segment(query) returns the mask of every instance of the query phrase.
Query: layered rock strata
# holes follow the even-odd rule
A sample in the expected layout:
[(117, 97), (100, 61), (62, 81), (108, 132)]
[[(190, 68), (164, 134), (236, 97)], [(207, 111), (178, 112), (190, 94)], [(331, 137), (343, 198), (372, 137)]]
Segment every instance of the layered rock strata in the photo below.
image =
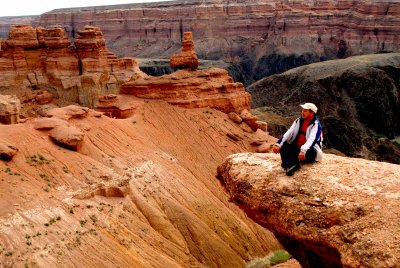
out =
[(165, 100), (169, 103), (175, 105), (188, 108), (192, 108), (211, 107), (227, 113), (234, 111), (239, 113), (244, 109), (250, 109), (250, 95), (244, 89), (243, 84), (239, 83), (235, 83), (225, 70), (216, 68), (209, 68), (209, 69), (193, 71), (188, 69), (184, 70), (180, 70), (171, 74), (158, 77), (142, 78), (135, 81), (123, 84), (120, 91), (121, 94), (128, 94), (147, 99), (160, 99)]
[(185, 31), (192, 31), (196, 41), (196, 50), (200, 59), (224, 59), (238, 64), (243, 72), (255, 79), (312, 62), (361, 54), (367, 54), (382, 51), (399, 51), (400, 0), (369, 1), (347, 0), (306, 1), (254, 0), (250, 1), (240, 0), (230, 1), (226, 0), (186, 1), (182, 0), (156, 3), (63, 9), (54, 10), (40, 16), (40, 25), (63, 25), (71, 36), (75, 36), (78, 29), (88, 24), (97, 25), (102, 28), (107, 40), (107, 45), (120, 55), (133, 55), (139, 57), (167, 57), (178, 51)]
[(354, 159), (331, 155), (325, 155), (322, 162), (304, 166), (292, 177), (288, 177), (280, 166), (280, 159), (278, 155), (244, 153), (229, 156), (218, 169), (220, 177), (232, 201), (238, 204), (255, 221), (272, 231), (289, 252), (305, 267), (397, 267), (400, 259), (399, 235), (400, 217), (398, 210), (400, 203), (400, 182), (397, 175), (400, 171), (399, 166), (360, 159)]
[[(30, 25), (18, 25), (11, 28), (8, 40), (1, 40), (0, 63), (0, 90), (6, 92), (14, 90), (21, 92), (32, 89), (46, 89), (56, 98), (60, 98), (70, 102), (75, 102), (85, 106), (93, 107), (99, 96), (106, 93), (117, 93), (121, 84), (145, 75), (140, 70), (134, 58), (118, 58), (105, 47), (105, 41), (102, 33), (98, 27), (87, 26), (79, 33), (73, 45), (62, 27), (55, 27), (50, 29), (40, 28), (34, 28)], [(47, 95), (45, 102), (49, 101), (50, 95)]]

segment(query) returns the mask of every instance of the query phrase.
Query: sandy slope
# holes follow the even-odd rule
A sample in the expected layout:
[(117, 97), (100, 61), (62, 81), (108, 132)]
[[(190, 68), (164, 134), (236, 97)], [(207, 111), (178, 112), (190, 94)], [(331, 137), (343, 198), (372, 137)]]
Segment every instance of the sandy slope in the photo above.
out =
[[(216, 178), (216, 168), (229, 154), (252, 150), (249, 145), (252, 134), (244, 132), (240, 127), (229, 120), (225, 114), (211, 109), (199, 109), (189, 110), (171, 106), (162, 102), (145, 102), (132, 118), (122, 120), (105, 117), (96, 118), (91, 111), (86, 118), (68, 120), (86, 133), (83, 146), (78, 153), (60, 147), (51, 142), (46, 131), (34, 130), (34, 118), (18, 125), (0, 125), (0, 140), (10, 142), (19, 148), (19, 152), (11, 162), (0, 161), (0, 265), (41, 267), (243, 267), (246, 261), (267, 255), (270, 250), (277, 249), (279, 245), (270, 233), (253, 222), (235, 205), (229, 202), (228, 197)], [(243, 140), (233, 141), (227, 137), (227, 133), (237, 134)]]

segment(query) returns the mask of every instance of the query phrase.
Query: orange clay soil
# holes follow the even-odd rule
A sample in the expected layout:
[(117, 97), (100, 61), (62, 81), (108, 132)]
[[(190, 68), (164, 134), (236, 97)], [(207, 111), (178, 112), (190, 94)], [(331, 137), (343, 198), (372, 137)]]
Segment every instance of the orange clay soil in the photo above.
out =
[[(10, 162), (0, 161), (0, 265), (36, 267), (243, 267), (247, 261), (267, 255), (271, 251), (281, 247), (270, 232), (251, 221), (236, 205), (232, 204), (216, 176), (216, 168), (230, 154), (255, 150), (249, 145), (253, 134), (245, 132), (222, 112), (206, 108), (190, 110), (172, 106), (160, 101), (144, 101), (132, 117), (127, 119), (114, 119), (103, 116), (97, 118), (92, 110), (85, 118), (68, 120), (70, 124), (82, 130), (85, 134), (82, 147), (76, 152), (65, 149), (53, 143), (48, 136), (49, 132), (34, 129), (34, 119), (15, 125), (0, 125), (0, 140), (14, 145), (20, 150)], [(238, 141), (231, 140), (226, 134), (234, 134)]]

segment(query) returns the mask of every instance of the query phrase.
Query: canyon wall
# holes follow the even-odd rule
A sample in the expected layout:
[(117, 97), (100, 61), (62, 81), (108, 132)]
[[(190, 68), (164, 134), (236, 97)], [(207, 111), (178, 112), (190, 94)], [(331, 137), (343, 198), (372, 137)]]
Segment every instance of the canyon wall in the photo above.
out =
[(137, 4), (65, 9), (58, 9), (41, 15), (38, 24), (43, 26), (60, 25), (64, 27), (70, 36), (74, 37), (79, 29), (86, 25), (95, 25), (101, 27), (107, 41), (107, 45), (112, 51), (121, 56), (150, 57), (162, 57), (167, 58), (180, 49), (180, 45), (184, 31), (191, 31), (196, 42), (196, 52), (200, 59), (222, 59), (236, 64), (245, 75), (251, 75), (244, 82), (248, 83), (274, 73), (279, 73), (294, 67), (327, 59), (341, 58), (353, 55), (373, 53), (384, 51), (398, 51), (400, 47), (399, 37), (400, 27), (400, 1), (366, 1), (344, 0), (307, 1), (271, 0), (266, 1), (256, 0), (248, 1), (206, 0), (186, 1), (182, 0), (157, 3)]

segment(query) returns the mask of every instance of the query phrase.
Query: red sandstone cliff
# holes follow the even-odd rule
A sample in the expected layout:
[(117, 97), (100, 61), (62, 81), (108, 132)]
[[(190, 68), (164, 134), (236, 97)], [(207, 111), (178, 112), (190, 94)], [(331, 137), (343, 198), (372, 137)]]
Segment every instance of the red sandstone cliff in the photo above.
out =
[(17, 25), (10, 29), (8, 40), (1, 40), (0, 61), (0, 93), (5, 94), (19, 94), (23, 102), (30, 100), (20, 94), (32, 94), (31, 89), (46, 89), (54, 95), (70, 102), (75, 102), (86, 106), (93, 107), (100, 94), (118, 92), (121, 84), (146, 75), (139, 70), (136, 60), (132, 58), (118, 58), (106, 48), (103, 35), (99, 28), (88, 26), (78, 32), (73, 45), (62, 27), (56, 27), (47, 29), (39, 27), (34, 29), (31, 25)]
[(158, 57), (162, 55), (167, 57), (178, 50), (184, 31), (192, 31), (197, 45), (197, 53), (199, 57), (209, 59), (222, 58), (234, 60), (245, 55), (258, 59), (265, 55), (276, 53), (301, 53), (312, 52), (322, 57), (333, 58), (348, 55), (372, 53), (383, 50), (400, 50), (400, 1), (383, 0), (379, 1), (333, 0), (318, 1), (238, 0), (233, 1), (221, 0), (212, 0), (196, 1), (172, 1), (157, 3), (62, 9), (55, 10), (41, 15), (39, 25), (63, 25), (72, 36), (76, 35), (76, 30), (89, 23), (102, 28), (110, 48), (122, 55), (147, 56)]

